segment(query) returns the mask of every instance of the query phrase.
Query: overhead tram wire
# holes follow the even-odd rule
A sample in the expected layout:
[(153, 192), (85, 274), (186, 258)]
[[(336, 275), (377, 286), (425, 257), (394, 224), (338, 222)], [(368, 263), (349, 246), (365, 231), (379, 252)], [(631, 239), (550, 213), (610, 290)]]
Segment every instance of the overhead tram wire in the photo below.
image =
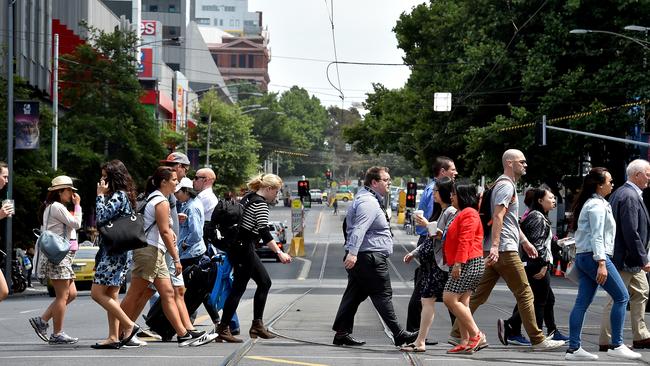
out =
[(331, 26), (331, 30), (333, 45), (334, 57), (334, 61), (336, 64), (336, 69), (338, 85), (338, 88), (332, 83), (329, 77), (329, 68), (331, 63), (327, 65), (326, 72), (326, 76), (328, 81), (332, 87), (340, 93), (340, 97), (343, 105), (345, 98), (344, 94), (341, 89), (340, 72), (339, 73), (337, 50), (335, 34), (334, 17), (333, 0), (330, 0), (331, 8), (331, 15), (330, 12), (330, 7), (327, 6), (327, 0), (325, 0), (325, 6), (328, 11), (328, 15)]

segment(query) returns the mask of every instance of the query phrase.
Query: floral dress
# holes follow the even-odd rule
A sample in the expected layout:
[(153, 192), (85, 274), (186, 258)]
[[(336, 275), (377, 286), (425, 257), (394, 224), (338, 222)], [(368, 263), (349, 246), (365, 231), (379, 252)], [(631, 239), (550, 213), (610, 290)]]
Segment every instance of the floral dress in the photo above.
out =
[[(442, 299), (444, 289), (449, 276), (446, 265), (442, 269), (437, 257), (442, 256), (442, 240), (429, 236), (417, 249), (420, 261), (420, 271), (418, 288), (420, 288), (420, 298), (429, 298), (434, 297), (438, 300)], [(448, 206), (440, 216), (437, 227), (444, 231), (449, 225), (455, 216), (457, 210), (452, 206)]]
[[(126, 274), (131, 264), (131, 259), (132, 255), (131, 251), (117, 254), (108, 254), (103, 244), (103, 238), (100, 234), (99, 239), (99, 250), (96, 257), (96, 268), (93, 283), (101, 285), (119, 287), (126, 281)], [(106, 199), (100, 195), (96, 199), (96, 211), (97, 225), (102, 226), (106, 224), (111, 220), (123, 216), (127, 216), (131, 215), (133, 211), (126, 193), (122, 191), (117, 191), (112, 194), (110, 198)]]

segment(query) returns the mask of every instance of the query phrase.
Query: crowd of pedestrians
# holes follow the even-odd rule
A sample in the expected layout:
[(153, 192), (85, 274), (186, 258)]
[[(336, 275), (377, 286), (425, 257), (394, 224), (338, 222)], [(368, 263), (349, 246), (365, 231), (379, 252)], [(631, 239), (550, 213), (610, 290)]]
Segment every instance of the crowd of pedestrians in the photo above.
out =
[[(218, 252), (210, 243), (206, 230), (215, 230), (209, 225), (212, 214), (219, 200), (212, 190), (217, 175), (208, 167), (197, 171), (193, 181), (186, 177), (190, 163), (185, 153), (175, 152), (168, 156), (146, 181), (144, 193), (138, 196), (136, 185), (124, 164), (116, 159), (101, 165), (95, 201), (95, 215), (98, 228), (106, 226), (122, 217), (136, 217), (136, 213), (142, 213), (146, 246), (126, 251), (115, 250), (100, 231), (91, 292), (91, 298), (107, 312), (108, 336), (90, 347), (97, 349), (116, 349), (147, 345), (136, 336), (142, 329), (136, 322), (150, 298), (156, 294), (166, 318), (173, 329), (179, 346), (204, 344), (215, 339), (228, 342), (243, 342), (231, 334), (229, 325), (249, 280), (253, 279), (258, 284), (254, 300), (254, 315), (249, 334), (253, 338), (271, 338), (275, 337), (264, 326), (262, 319), (271, 281), (254, 249), (260, 239), (276, 253), (282, 263), (291, 263), (291, 257), (280, 249), (269, 232), (268, 218), (269, 212), (268, 203), (273, 202), (283, 181), (275, 174), (263, 174), (252, 178), (248, 185), (250, 192), (241, 200), (244, 207), (238, 244), (219, 255), (227, 255), (234, 267), (232, 290), (226, 299), (221, 322), (214, 306), (209, 306), (209, 313), (216, 326), (214, 332), (199, 331), (194, 326), (184, 298), (185, 290), (183, 270), (198, 264), (206, 257), (207, 262)], [(79, 339), (64, 333), (64, 320), (67, 307), (77, 296), (72, 265), (78, 247), (77, 232), (82, 225), (81, 199), (71, 177), (58, 176), (53, 179), (45, 201), (39, 213), (43, 229), (63, 237), (71, 247), (61, 262), (53, 263), (41, 249), (37, 247), (37, 276), (43, 281), (51, 281), (56, 297), (44, 313), (28, 320), (38, 337), (50, 344), (75, 344)], [(131, 282), (121, 303), (118, 297), (119, 289), (124, 285), (129, 269), (131, 273)], [(7, 296), (8, 290), (3, 276), (0, 280), (0, 300)], [(0, 208), (0, 219), (14, 213), (9, 208)], [(0, 183), (7, 182), (6, 164), (0, 176)], [(206, 294), (213, 288), (211, 283), (201, 283), (207, 289)]]
[[(526, 213), (520, 218), (517, 185), (529, 167), (523, 152), (509, 148), (502, 156), (503, 172), (482, 195), (476, 185), (455, 179), (458, 173), (452, 159), (439, 156), (433, 165), (434, 178), (424, 191), (418, 210), (413, 213), (419, 238), (415, 249), (403, 257), (405, 264), (418, 259), (406, 326), (399, 325), (393, 304), (388, 259), (393, 253), (393, 234), (384, 203), (391, 184), (389, 168), (376, 166), (367, 170), (363, 183), (346, 213), (344, 267), (349, 278), (332, 327), (334, 346), (361, 346), (366, 342), (352, 336), (358, 306), (369, 297), (393, 338), (393, 343), (404, 352), (426, 352), (426, 346), (438, 343), (426, 340), (435, 316), (435, 302), (443, 302), (450, 314), (451, 326), (448, 354), (473, 354), (488, 346), (487, 333), (478, 327), (473, 315), (487, 300), (499, 279), (503, 279), (516, 300), (511, 318), (496, 320), (497, 339), (504, 345), (529, 346), (538, 352), (568, 346), (564, 359), (571, 361), (598, 360), (598, 355), (583, 348), (581, 338), (585, 316), (599, 286), (609, 295), (600, 329), (599, 351), (619, 359), (638, 359), (642, 356), (623, 343), (623, 328), (628, 304), (632, 319), (633, 349), (650, 348), (650, 336), (644, 318), (648, 295), (650, 215), (641, 195), (650, 182), (650, 162), (640, 159), (630, 162), (626, 171), (627, 181), (613, 193), (613, 179), (605, 167), (595, 167), (586, 175), (573, 205), (570, 229), (575, 237), (575, 258), (571, 259), (579, 280), (577, 296), (569, 318), (568, 337), (560, 332), (554, 315), (555, 296), (550, 281), (555, 236), (548, 214), (556, 205), (554, 192), (546, 185), (528, 189), (525, 195)], [(215, 253), (208, 231), (214, 230), (213, 213), (220, 199), (211, 190), (217, 175), (209, 168), (198, 169), (192, 181), (187, 176), (190, 161), (182, 152), (170, 154), (147, 180), (144, 193), (138, 196), (135, 183), (122, 161), (114, 160), (101, 165), (94, 214), (99, 228), (116, 219), (142, 212), (147, 246), (124, 252), (111, 252), (100, 234), (90, 297), (107, 312), (108, 336), (91, 347), (98, 349), (116, 349), (146, 345), (136, 336), (142, 327), (136, 323), (148, 300), (156, 293), (163, 311), (175, 334), (179, 346), (203, 344), (213, 340), (242, 343), (232, 326), (235, 313), (251, 278), (256, 284), (249, 337), (268, 339), (276, 337), (264, 326), (263, 315), (272, 281), (254, 248), (261, 239), (285, 264), (293, 259), (280, 248), (269, 231), (269, 203), (274, 201), (283, 185), (282, 179), (273, 173), (253, 176), (241, 201), (243, 212), (236, 241), (225, 250), (233, 269), (231, 290), (225, 301), (221, 318), (211, 306), (204, 302), (215, 325), (214, 333), (196, 330), (186, 304), (183, 271)], [(61, 236), (70, 243), (70, 252), (55, 265), (36, 247), (35, 272), (39, 279), (51, 281), (56, 297), (42, 314), (28, 320), (39, 338), (51, 344), (73, 344), (79, 340), (63, 332), (67, 306), (77, 297), (72, 264), (78, 246), (77, 231), (82, 225), (81, 199), (70, 176), (58, 176), (53, 179), (38, 215), (43, 229)], [(120, 303), (118, 293), (131, 269), (131, 285)], [(0, 163), (0, 190), (7, 181), (7, 164)], [(6, 280), (0, 275), (0, 301), (8, 295)], [(13, 214), (13, 207), (0, 207), (0, 220)]]

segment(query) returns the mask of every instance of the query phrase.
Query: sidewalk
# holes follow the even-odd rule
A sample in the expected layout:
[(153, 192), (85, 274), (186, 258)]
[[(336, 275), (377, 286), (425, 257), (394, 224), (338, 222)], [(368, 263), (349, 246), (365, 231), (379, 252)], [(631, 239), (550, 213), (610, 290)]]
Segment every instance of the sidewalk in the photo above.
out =
[(48, 296), (47, 286), (42, 284), (37, 280), (32, 280), (32, 288), (28, 287), (24, 292), (18, 293), (10, 293), (8, 298), (16, 297), (39, 296)]

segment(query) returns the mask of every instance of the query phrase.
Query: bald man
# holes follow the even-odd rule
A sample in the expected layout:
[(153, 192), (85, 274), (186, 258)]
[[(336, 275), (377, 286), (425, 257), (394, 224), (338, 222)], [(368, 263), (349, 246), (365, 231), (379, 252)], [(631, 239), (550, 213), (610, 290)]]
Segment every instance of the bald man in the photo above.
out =
[(197, 198), (199, 198), (203, 205), (204, 211), (204, 217), (206, 222), (210, 221), (213, 212), (218, 202), (218, 199), (214, 193), (212, 187), (216, 179), (216, 176), (213, 170), (209, 168), (202, 168), (197, 171), (193, 182), (193, 186), (196, 192), (198, 192)]

